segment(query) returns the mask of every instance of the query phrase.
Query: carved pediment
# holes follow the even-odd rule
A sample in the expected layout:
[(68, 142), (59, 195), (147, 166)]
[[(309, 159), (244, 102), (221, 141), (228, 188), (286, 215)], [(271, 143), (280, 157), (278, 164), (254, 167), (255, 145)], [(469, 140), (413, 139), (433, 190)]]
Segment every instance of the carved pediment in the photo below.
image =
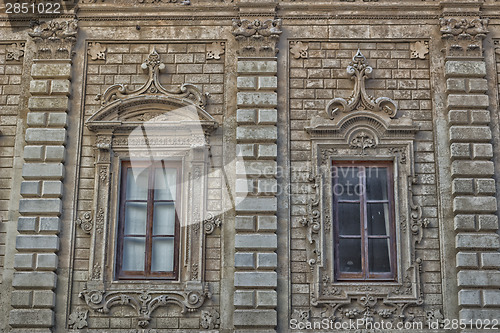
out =
[(169, 91), (162, 86), (159, 81), (159, 71), (165, 67), (161, 61), (158, 53), (154, 49), (142, 65), (142, 69), (148, 69), (148, 80), (144, 85), (134, 91), (125, 85), (117, 84), (109, 87), (102, 96), (98, 96), (102, 106), (97, 112), (88, 119), (87, 125), (90, 130), (95, 131), (102, 129), (125, 129), (140, 126), (147, 122), (148, 126), (161, 128), (168, 127), (182, 128), (196, 126), (212, 130), (218, 127), (218, 123), (204, 108), (206, 104), (206, 96), (196, 86), (186, 83), (180, 86), (177, 91)]

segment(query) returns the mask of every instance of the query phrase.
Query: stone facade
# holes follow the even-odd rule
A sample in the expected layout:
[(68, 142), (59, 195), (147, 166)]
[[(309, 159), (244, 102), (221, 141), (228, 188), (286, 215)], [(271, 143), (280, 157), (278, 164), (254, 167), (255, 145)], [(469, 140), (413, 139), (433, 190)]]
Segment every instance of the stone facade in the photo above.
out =
[[(326, 321), (340, 325), (352, 319), (412, 326), (417, 333), (433, 329), (444, 332), (455, 319), (469, 331), (486, 324), (492, 326), (500, 317), (500, 244), (497, 206), (499, 165), (500, 20), (500, 3), (495, 0), (430, 1), (360, 0), (237, 0), (145, 1), (103, 0), (64, 4), (64, 14), (38, 17), (22, 14), (0, 14), (0, 318), (0, 332), (285, 332)], [(393, 166), (395, 280), (338, 281), (335, 265), (334, 201), (331, 165), (340, 161), (384, 161)], [(121, 231), (122, 161), (178, 161), (181, 165), (176, 279), (125, 279), (117, 277)]]

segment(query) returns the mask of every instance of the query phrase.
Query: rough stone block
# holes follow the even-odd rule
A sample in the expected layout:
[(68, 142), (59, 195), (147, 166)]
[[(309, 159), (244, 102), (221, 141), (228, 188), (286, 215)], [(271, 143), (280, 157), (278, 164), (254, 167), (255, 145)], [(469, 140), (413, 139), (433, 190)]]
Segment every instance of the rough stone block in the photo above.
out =
[(498, 309), (472, 309), (468, 308), (470, 309), (461, 309), (459, 312), (459, 319), (464, 321), (467, 322), (471, 320), (473, 321), (477, 320), (481, 320), (484, 323), (486, 319), (490, 320), (491, 323), (493, 320), (498, 320)]
[(254, 89), (254, 91), (257, 87), (257, 81), (255, 76), (241, 76), (237, 78), (237, 88), (240, 89)]
[(498, 228), (498, 216), (494, 215), (487, 215), (483, 214), (477, 216), (479, 230), (497, 230)]
[(260, 109), (256, 112), (258, 112), (258, 124), (276, 124), (277, 122), (277, 110), (275, 109)]
[(471, 114), (471, 123), (474, 125), (489, 125), (491, 119), (490, 115), (490, 111), (486, 110), (474, 110), (470, 112)]
[(236, 139), (242, 141), (263, 141), (261, 140), (270, 141), (277, 141), (277, 127), (275, 126), (265, 125), (267, 126), (238, 126), (236, 132)]
[(463, 141), (469, 142), (474, 141), (490, 141), (492, 137), (490, 128), (485, 126), (452, 126), (450, 129), (450, 139), (452, 142)]
[(259, 179), (257, 182), (257, 189), (258, 193), (277, 193), (278, 191), (277, 180), (275, 179), (268, 178), (266, 179)]
[(249, 271), (247, 272), (235, 272), (234, 281), (235, 286), (238, 287), (264, 288), (275, 288), (277, 285), (277, 272), (255, 272)]
[(273, 107), (277, 106), (277, 94), (273, 92), (237, 92), (237, 102), (238, 106), (256, 106)]
[(40, 94), (45, 95), (43, 94), (48, 94), (49, 90), (49, 81), (47, 80), (31, 80), (30, 83), (30, 92), (32, 95), (36, 95)]
[(58, 217), (62, 212), (62, 203), (60, 199), (21, 199), (19, 205), (19, 212), (22, 214), (56, 214)]
[(469, 124), (469, 111), (463, 110), (452, 110), (448, 112), (448, 117), (450, 125), (454, 125), (459, 124), (463, 125), (465, 124)]
[(459, 305), (462, 306), (480, 306), (481, 304), (481, 295), (480, 290), (460, 290), (459, 293)]
[(276, 159), (277, 155), (277, 145), (275, 144), (259, 144), (258, 147), (258, 154), (257, 158), (262, 159)]
[(245, 158), (253, 158), (255, 157), (255, 153), (254, 144), (237, 144), (236, 147), (236, 151), (237, 155), (242, 157)]
[(469, 212), (488, 213), (492, 213), (496, 212), (497, 208), (497, 203), (495, 197), (465, 197), (459, 196), (461, 197), (456, 197), (453, 201), (453, 211), (456, 213), (465, 213)]
[(237, 196), (236, 200), (236, 211), (239, 212), (276, 212), (277, 208), (277, 199), (274, 197), (254, 197), (238, 198)]
[(489, 159), (493, 157), (493, 150), (492, 145), (488, 143), (486, 144), (481, 144), (475, 143), (477, 144), (473, 144), (472, 154), (472, 158), (475, 159)]
[(255, 266), (254, 253), (235, 252), (235, 267), (238, 268), (255, 268)]
[(9, 324), (13, 327), (32, 327), (36, 328), (43, 327), (52, 327), (54, 324), (54, 312), (49, 309), (15, 309), (10, 311)]
[(61, 222), (59, 217), (42, 217), (44, 216), (40, 217), (39, 227), (39, 231), (42, 233), (50, 233), (57, 234), (60, 232), (61, 228)]
[(235, 307), (253, 307), (255, 306), (254, 293), (253, 291), (240, 290), (236, 290), (234, 293), (234, 303)]
[(469, 79), (468, 84), (468, 88), (470, 92), (476, 93), (483, 92), (487, 92), (488, 90), (488, 83), (486, 79), (477, 79), (473, 78), (475, 79)]
[(235, 237), (235, 247), (238, 249), (260, 249), (258, 250), (267, 249), (277, 249), (277, 234), (237, 234)]
[(61, 145), (65, 143), (66, 139), (66, 129), (38, 128), (28, 128), (26, 131), (26, 143), (45, 144), (54, 144)]
[(16, 253), (14, 256), (14, 267), (18, 270), (33, 270), (35, 266), (34, 267), (34, 262), (35, 254), (33, 253)]
[(277, 73), (277, 61), (273, 60), (263, 61), (257, 61), (253, 60), (249, 61), (243, 61), (239, 60), (237, 64), (237, 69), (238, 73), (251, 74), (273, 74)]
[(458, 272), (458, 286), (463, 287), (485, 287), (496, 288), (500, 287), (500, 271), (485, 271), (473, 270), (467, 271), (461, 270), (463, 271)]
[(63, 164), (59, 163), (27, 163), (23, 165), (22, 175), (24, 179), (62, 179), (64, 176), (64, 168)]
[(270, 310), (235, 310), (233, 319), (235, 327), (246, 326), (252, 326), (256, 327), (263, 326), (277, 326), (277, 314), (275, 310), (268, 309)]
[(483, 293), (483, 306), (486, 307), (492, 307), (492, 306), (496, 307), (500, 305), (500, 290), (484, 290)]
[(480, 254), (481, 262), (481, 266), (484, 268), (488, 268), (499, 269), (500, 267), (500, 252), (493, 252), (489, 253), (482, 253)]
[(29, 233), (36, 232), (37, 226), (37, 218), (35, 217), (19, 217), (18, 219), (18, 223), (17, 228), (20, 233)]
[(262, 77), (258, 77), (258, 89), (261, 90), (271, 89), (273, 90), (277, 89), (277, 77), (275, 76), (260, 76)]
[(55, 78), (62, 79), (69, 79), (71, 76), (71, 63), (62, 63), (36, 63), (32, 65), (31, 72), (31, 76), (34, 78), (47, 78), (51, 79)]
[(269, 269), (276, 268), (277, 266), (277, 254), (275, 253), (257, 253), (257, 268), (260, 269)]
[(11, 296), (11, 304), (14, 308), (25, 307), (23, 308), (31, 307), (32, 303), (32, 291), (17, 290), (13, 290)]
[(452, 143), (450, 148), (451, 150), (451, 155), (452, 159), (465, 158), (470, 158), (471, 154), (470, 149), (470, 144), (466, 143)]
[(15, 272), (14, 275), (12, 284), (14, 288), (23, 289), (23, 288), (34, 289), (55, 289), (57, 280), (57, 275), (53, 272)]
[(57, 269), (58, 265), (58, 256), (54, 253), (38, 253), (37, 255), (36, 268), (38, 270), (45, 270), (54, 271)]
[(457, 160), (452, 162), (451, 172), (453, 177), (462, 176), (489, 176), (494, 174), (494, 166), (493, 162), (489, 161), (475, 161)]
[(61, 198), (63, 194), (63, 185), (61, 181), (43, 181), (42, 186), (42, 197), (54, 197)]
[(255, 224), (254, 217), (252, 216), (236, 216), (235, 221), (235, 227), (237, 231), (254, 231), (255, 229)]
[(456, 237), (456, 247), (460, 249), (467, 249), (471, 248), (480, 249), (498, 249), (500, 246), (499, 235), (493, 234), (479, 234), (481, 233), (467, 234), (459, 233)]
[(67, 113), (63, 112), (52, 112), (54, 113), (49, 113), (48, 118), (48, 126), (51, 127), (60, 127), (65, 128), (67, 125)]
[(277, 229), (277, 217), (271, 215), (265, 216), (259, 215), (261, 216), (257, 216), (257, 231), (276, 231)]
[(33, 293), (33, 306), (39, 308), (51, 308), (55, 307), (55, 294), (53, 291), (47, 290), (35, 290)]
[(456, 256), (456, 261), (457, 267), (461, 267), (462, 268), (466, 267), (471, 268), (475, 268), (479, 267), (478, 254), (477, 256), (477, 253), (458, 252)]
[(457, 178), (452, 181), (452, 190), (453, 194), (473, 194), (474, 190), (474, 179), (472, 178)]
[(46, 125), (47, 117), (47, 113), (43, 112), (29, 112), (27, 115), (27, 125), (31, 127), (45, 127)]
[(70, 82), (69, 80), (52, 80), (51, 85), (51, 94), (54, 95), (60, 95), (58, 94), (65, 95), (69, 95), (71, 87)]
[(28, 108), (32, 111), (66, 111), (68, 108), (68, 97), (64, 96), (58, 97), (50, 97), (34, 96), (29, 99), (28, 104)]
[(256, 109), (238, 109), (237, 112), (237, 122), (240, 123), (256, 123)]
[(47, 146), (45, 150), (45, 161), (50, 162), (48, 161), (60, 162), (64, 162), (65, 160), (65, 147), (61, 146)]
[(487, 195), (485, 194), (490, 194), (492, 195), (496, 193), (496, 187), (495, 180), (493, 179), (475, 179), (475, 185), (477, 193)]
[(449, 94), (447, 100), (449, 108), (464, 108), (462, 107), (471, 108), (487, 108), (489, 105), (489, 96), (481, 94), (480, 95), (472, 94)]
[(445, 67), (445, 77), (484, 77), (486, 74), (486, 67), (484, 61), (447, 61)]
[(59, 238), (55, 235), (18, 235), (16, 238), (16, 249), (20, 251), (50, 251), (57, 252), (59, 249)]
[(41, 193), (41, 181), (22, 181), (21, 184), (21, 188), (20, 192), (23, 197), (39, 197)]
[(465, 83), (465, 79), (461, 78), (450, 78), (446, 80), (446, 85), (447, 91), (449, 91), (458, 92), (456, 91), (465, 92), (466, 90)]
[(276, 175), (277, 167), (277, 163), (274, 161), (236, 161), (236, 174), (239, 175), (268, 177)]
[(257, 308), (274, 307), (278, 306), (277, 305), (277, 292), (275, 291), (260, 291), (258, 290), (256, 294), (256, 304)]
[(33, 146), (27, 145), (24, 149), (24, 158), (26, 161), (37, 160), (42, 160), (43, 156), (43, 150), (44, 146), (38, 145), (37, 146)]
[(252, 193), (254, 190), (253, 180), (251, 179), (237, 179), (236, 181), (236, 185), (235, 187), (236, 193)]

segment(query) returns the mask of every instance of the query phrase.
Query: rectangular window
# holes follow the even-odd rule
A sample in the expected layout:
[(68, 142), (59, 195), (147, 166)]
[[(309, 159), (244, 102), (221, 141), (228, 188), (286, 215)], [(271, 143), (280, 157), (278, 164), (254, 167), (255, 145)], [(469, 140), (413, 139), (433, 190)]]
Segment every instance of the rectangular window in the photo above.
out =
[(394, 202), (392, 172), (392, 164), (388, 162), (334, 162), (332, 166), (334, 207), (335, 275), (337, 281), (354, 280), (379, 280), (394, 281), (396, 274), (396, 259), (394, 215)]
[(179, 163), (167, 161), (126, 161), (122, 161), (119, 222), (119, 235), (117, 263), (118, 279), (156, 279), (176, 279), (178, 275), (179, 229), (179, 218), (177, 213), (180, 196), (180, 182), (181, 176)]

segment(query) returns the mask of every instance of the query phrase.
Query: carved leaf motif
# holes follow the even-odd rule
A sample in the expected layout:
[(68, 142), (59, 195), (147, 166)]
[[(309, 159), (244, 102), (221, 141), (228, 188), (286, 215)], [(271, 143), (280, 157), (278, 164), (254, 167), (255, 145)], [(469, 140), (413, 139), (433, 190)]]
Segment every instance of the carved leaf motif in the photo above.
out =
[(362, 155), (366, 155), (365, 150), (365, 149), (370, 148), (375, 148), (376, 146), (376, 142), (374, 137), (370, 134), (362, 131), (357, 134), (350, 142), (350, 147), (353, 148), (359, 148), (360, 150), (360, 154)]
[(62, 21), (58, 19), (53, 20), (40, 23), (36, 22), (32, 27), (32, 31), (28, 33), (33, 39), (37, 47), (37, 58), (67, 58), (71, 57), (72, 49), (76, 41), (78, 22), (76, 19), (66, 21)]
[(101, 43), (96, 42), (94, 43), (89, 43), (88, 55), (90, 56), (92, 60), (105, 60), (106, 58), (106, 46), (99, 44)]
[(410, 45), (411, 53), (411, 59), (425, 59), (427, 54), (429, 53), (429, 48), (428, 41), (419, 41), (415, 42)]
[(68, 325), (70, 329), (83, 329), (83, 328), (88, 326), (87, 320), (88, 314), (88, 310), (82, 310), (81, 308), (77, 308), (76, 310), (69, 315), (68, 321)]
[(16, 42), (6, 47), (6, 60), (9, 61), (19, 61), (21, 57), (25, 56), (24, 55), (24, 51), (25, 43), (18, 43)]
[(220, 57), (225, 51), (225, 43), (223, 42), (213, 42), (207, 46), (207, 53), (206, 58), (210, 60), (211, 59), (220, 59)]
[(207, 219), (204, 222), (204, 228), (205, 234), (212, 234), (215, 229), (216, 228), (221, 226), (222, 222), (220, 218), (219, 217), (215, 217), (213, 214), (209, 214)]
[(292, 43), (290, 49), (290, 51), (292, 55), (295, 59), (303, 58), (307, 58), (308, 56), (308, 45), (301, 42), (301, 41), (297, 41), (299, 42)]
[(93, 227), (93, 221), (91, 212), (84, 212), (76, 221), (76, 223), (85, 233), (90, 234)]
[(212, 310), (203, 310), (201, 313), (200, 322), (200, 326), (205, 329), (218, 329), (220, 326), (220, 315), (218, 311), (214, 309), (210, 309)]

